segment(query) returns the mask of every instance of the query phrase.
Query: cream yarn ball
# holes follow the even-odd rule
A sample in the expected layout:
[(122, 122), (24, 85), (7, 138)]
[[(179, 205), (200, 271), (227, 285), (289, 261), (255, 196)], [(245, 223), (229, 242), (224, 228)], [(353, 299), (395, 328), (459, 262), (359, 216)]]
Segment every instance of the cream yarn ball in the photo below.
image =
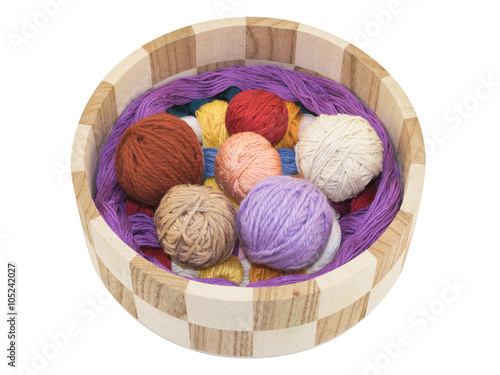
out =
[(312, 274), (317, 272), (333, 261), (340, 247), (341, 241), (341, 228), (339, 222), (339, 216), (332, 207), (333, 215), (333, 219), (332, 230), (328, 241), (320, 255), (313, 264), (305, 268), (306, 274)]
[(335, 202), (340, 202), (353, 197), (362, 192), (368, 183), (382, 171), (383, 153), (383, 145), (375, 130), (371, 126), (363, 117), (340, 114), (338, 115), (321, 115), (302, 131), (296, 147), (297, 166), (300, 173), (317, 187), (330, 199)]
[(202, 144), (202, 130), (201, 126), (198, 122), (197, 118), (193, 116), (185, 116), (180, 119), (184, 121), (192, 128), (196, 135), (200, 144)]

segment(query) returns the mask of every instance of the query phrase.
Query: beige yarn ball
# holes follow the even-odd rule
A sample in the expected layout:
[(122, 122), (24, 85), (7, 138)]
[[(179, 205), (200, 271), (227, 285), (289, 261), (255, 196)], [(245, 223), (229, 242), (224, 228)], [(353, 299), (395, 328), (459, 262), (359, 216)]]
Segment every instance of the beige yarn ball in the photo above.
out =
[(338, 115), (321, 115), (301, 132), (296, 148), (296, 155), (298, 170), (303, 176), (317, 187), (330, 199), (335, 202), (340, 202), (353, 197), (362, 192), (368, 183), (382, 171), (383, 155), (383, 145), (375, 130), (371, 126), (363, 117), (340, 114)]
[(209, 187), (197, 185), (178, 185), (171, 188), (165, 195), (155, 213), (154, 221), (159, 241), (163, 249), (176, 262), (198, 268), (210, 267), (224, 262), (231, 254), (234, 248), (237, 237), (236, 210), (232, 203), (222, 192)]

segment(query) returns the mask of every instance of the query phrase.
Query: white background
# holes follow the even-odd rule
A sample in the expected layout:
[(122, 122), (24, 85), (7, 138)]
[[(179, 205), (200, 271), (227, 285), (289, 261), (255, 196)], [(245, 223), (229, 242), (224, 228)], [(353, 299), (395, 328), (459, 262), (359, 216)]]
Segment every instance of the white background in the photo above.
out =
[[(500, 123), (497, 115), (500, 96), (500, 10), (492, 0), (460, 1), (403, 0), (325, 1), (214, 0), (194, 1), (85, 1), (67, 0), (44, 22), (40, 1), (3, 1), (0, 12), (1, 38), (1, 63), (0, 210), (0, 311), (6, 311), (6, 261), (18, 263), (18, 366), (24, 366), (23, 372), (6, 366), (7, 324), (2, 322), (0, 333), (0, 373), (17, 374), (142, 374), (157, 373), (248, 374), (279, 372), (295, 374), (441, 374), (498, 373), (499, 299), (499, 221), (498, 176)], [(106, 291), (92, 267), (84, 242), (70, 177), (70, 148), (79, 117), (92, 92), (105, 75), (129, 53), (154, 38), (181, 27), (211, 19), (237, 16), (267, 16), (292, 20), (323, 29), (361, 47), (391, 73), (406, 92), (418, 114), (428, 147), (426, 181), (419, 219), (403, 273), (387, 297), (370, 315), (343, 336), (306, 352), (269, 359), (238, 359), (217, 357), (182, 348), (157, 336), (132, 318)], [(63, 332), (69, 323), (76, 332), (57, 352), (51, 351), (51, 338)], [(35, 17), (40, 26), (35, 34), (23, 36), (23, 25)], [(14, 34), (25, 39), (19, 46), (12, 42)], [(45, 352), (51, 358), (41, 362), (39, 355)], [(450, 284), (457, 284), (455, 292), (448, 290)]]

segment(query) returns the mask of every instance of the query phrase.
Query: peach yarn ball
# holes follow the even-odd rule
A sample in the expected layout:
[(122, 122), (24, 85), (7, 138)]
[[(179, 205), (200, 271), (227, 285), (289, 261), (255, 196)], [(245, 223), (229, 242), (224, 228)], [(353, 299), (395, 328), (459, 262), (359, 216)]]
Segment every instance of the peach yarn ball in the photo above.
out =
[(265, 178), (282, 174), (281, 160), (279, 154), (265, 138), (253, 132), (241, 132), (233, 135), (224, 141), (217, 153), (214, 164), (214, 172), (216, 181), (221, 187), (224, 192), (235, 202), (240, 203), (257, 183)]

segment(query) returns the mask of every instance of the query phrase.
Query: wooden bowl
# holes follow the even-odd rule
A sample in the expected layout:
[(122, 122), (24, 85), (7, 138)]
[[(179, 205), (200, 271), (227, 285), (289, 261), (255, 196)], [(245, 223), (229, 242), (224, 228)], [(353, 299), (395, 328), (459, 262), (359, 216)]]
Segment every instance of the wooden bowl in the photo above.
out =
[[(229, 356), (267, 357), (302, 351), (334, 338), (356, 324), (377, 306), (394, 284), (402, 269), (415, 225), (423, 186), (425, 157), (423, 139), (417, 116), (405, 93), (384, 68), (356, 47), (326, 32), (295, 22), (266, 18), (235, 18), (207, 22), (183, 28), (159, 37), (130, 54), (107, 75), (90, 98), (77, 127), (72, 154), (72, 177), (85, 238), (92, 262), (103, 283), (120, 304), (141, 323), (164, 338), (185, 347), (205, 352)], [(403, 202), (400, 211), (383, 235), (366, 251), (348, 263), (315, 279), (285, 286), (254, 288), (218, 286), (192, 281), (165, 271), (148, 262), (118, 238), (101, 217), (92, 199), (98, 159), (106, 139), (118, 117), (131, 101), (145, 91), (176, 79), (235, 65), (255, 65), (274, 64), (286, 69), (302, 71), (340, 82), (371, 108), (384, 124), (398, 157), (404, 188)]]

